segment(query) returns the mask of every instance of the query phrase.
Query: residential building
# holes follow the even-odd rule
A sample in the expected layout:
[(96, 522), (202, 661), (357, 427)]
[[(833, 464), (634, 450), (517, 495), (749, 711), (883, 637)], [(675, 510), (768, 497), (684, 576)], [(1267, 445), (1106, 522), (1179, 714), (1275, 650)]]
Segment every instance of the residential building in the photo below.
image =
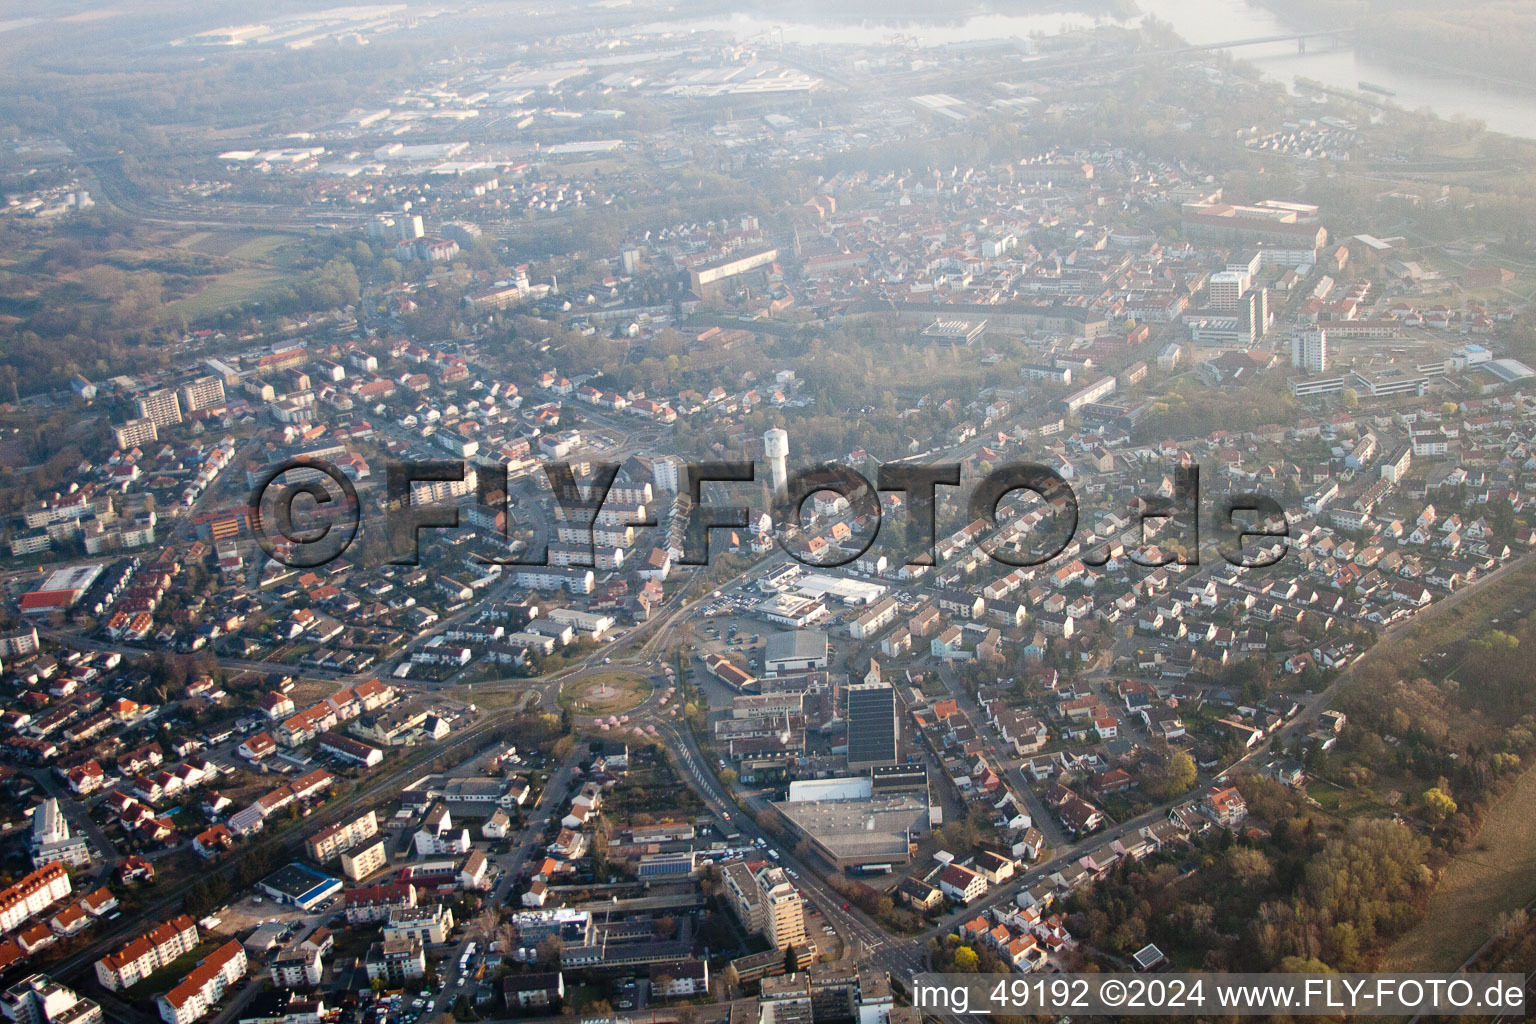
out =
[(46, 974), (33, 974), (8, 987), (0, 997), (0, 1011), (11, 1024), (101, 1024), (105, 1019), (100, 1006), (92, 1000), (82, 998), (74, 991), (54, 981)]
[(223, 405), (225, 401), (224, 382), (219, 376), (207, 375), (198, 378), (182, 386), (178, 392), (181, 411), (188, 413)]
[(92, 860), (90, 849), (84, 837), (73, 836), (70, 827), (61, 810), (57, 799), (49, 797), (34, 811), (31, 838), (32, 861), (34, 866), (40, 868), (52, 861), (61, 861), (71, 867), (88, 866)]
[(391, 909), (383, 930), (383, 939), (414, 938), (427, 945), (445, 942), (454, 925), (454, 918), (451, 910), (445, 904), (432, 904), (424, 907)]
[(502, 986), (504, 1001), (508, 1008), (556, 1012), (562, 1006), (565, 993), (563, 973), (556, 971), (547, 973), (533, 973), (508, 975), (503, 979)]
[(150, 419), (158, 429), (182, 423), (182, 410), (177, 393), (169, 388), (162, 388), (147, 392), (134, 400), (138, 417)]
[(987, 890), (987, 882), (984, 876), (977, 872), (957, 864), (952, 863), (945, 866), (938, 874), (939, 889), (947, 896), (962, 903), (967, 904), (981, 897)]
[(306, 840), (306, 851), (316, 862), (324, 864), (338, 857), (344, 852), (377, 835), (379, 831), (376, 812), (371, 809), (355, 818), (327, 827)]
[(323, 976), (323, 966), (320, 950), (305, 942), (298, 942), (285, 947), (272, 962), (272, 976), (275, 984), (288, 988), (308, 988), (319, 984)]
[(1313, 373), (1325, 373), (1329, 366), (1328, 331), (1320, 327), (1297, 331), (1293, 334), (1291, 344), (1291, 362), (1293, 367)]
[(98, 982), (105, 988), (114, 991), (135, 985), (174, 960), (196, 948), (199, 938), (197, 926), (188, 915), (180, 915), (149, 930), (116, 951), (98, 960), (95, 965)]
[(121, 425), (113, 428), (114, 445), (125, 450), (146, 445), (158, 440), (158, 430), (154, 421), (147, 417), (137, 417), (126, 421)]
[(383, 837), (376, 837), (360, 843), (352, 849), (343, 851), (338, 855), (343, 876), (355, 881), (363, 880), (387, 865), (388, 861), (387, 845)]
[(418, 856), (434, 856), (446, 854), (462, 854), (468, 852), (472, 843), (468, 828), (454, 828), (449, 809), (445, 803), (437, 803), (429, 811), (413, 838), (415, 851)]
[(806, 939), (804, 906), (800, 893), (781, 868), (771, 867), (758, 872), (757, 880), (764, 906), (764, 934), (776, 949), (786, 949), (792, 946), (805, 944)]
[(398, 987), (425, 976), (426, 964), (423, 944), (417, 938), (398, 938), (372, 943), (366, 955), (364, 964), (366, 973), (370, 981), (381, 980), (389, 987)]
[(204, 1016), (220, 1001), (228, 990), (246, 974), (247, 960), (244, 949), (239, 941), (231, 939), (198, 964), (178, 985), (157, 998), (157, 1004), (163, 1021), (167, 1024), (190, 1024)]
[(55, 861), (38, 868), (0, 892), (0, 932), (8, 932), (16, 929), (29, 918), (40, 913), (72, 892), (71, 880), (63, 863)]
[(1247, 812), (1246, 803), (1236, 787), (1211, 787), (1202, 799), (1202, 808), (1211, 819), (1226, 828), (1234, 828), (1246, 818)]
[(397, 882), (352, 889), (345, 892), (345, 909), (347, 920), (350, 925), (368, 924), (386, 920), (391, 910), (398, 908), (413, 908), (417, 906), (416, 890), (411, 884)]

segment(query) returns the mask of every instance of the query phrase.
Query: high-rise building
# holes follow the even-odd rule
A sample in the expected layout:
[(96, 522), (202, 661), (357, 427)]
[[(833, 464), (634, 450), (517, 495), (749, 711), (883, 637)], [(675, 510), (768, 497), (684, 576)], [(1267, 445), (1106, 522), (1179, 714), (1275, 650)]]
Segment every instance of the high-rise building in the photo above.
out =
[(190, 412), (222, 405), (225, 400), (224, 383), (217, 375), (206, 375), (184, 385), (178, 390), (181, 409), (186, 412)]
[(0, 994), (0, 1010), (6, 1019), (14, 1024), (99, 1024), (105, 1019), (98, 1004), (91, 1000), (81, 998), (72, 990), (54, 981), (45, 974), (34, 974), (19, 981)]
[(899, 728), (894, 688), (888, 683), (860, 683), (846, 687), (846, 699), (848, 730), (848, 763), (850, 768), (863, 768), (894, 765), (898, 762), (898, 748)]
[(150, 391), (136, 399), (136, 406), (139, 417), (150, 419), (158, 428), (182, 423), (182, 411), (177, 393), (169, 388), (162, 388)]
[(1208, 286), (1209, 305), (1213, 310), (1232, 312), (1239, 310), (1239, 302), (1248, 290), (1251, 283), (1250, 275), (1241, 271), (1226, 270), (1214, 274), (1210, 277)]
[(787, 432), (780, 428), (773, 428), (764, 433), (764, 448), (769, 470), (769, 483), (772, 494), (776, 496), (784, 491), (787, 485), (787, 458), (789, 451), (789, 441)]
[(129, 420), (114, 429), (114, 440), (118, 448), (128, 449), (156, 441), (159, 437), (155, 422), (145, 416)]
[(1326, 329), (1316, 328), (1297, 332), (1292, 337), (1291, 362), (1294, 367), (1317, 373), (1325, 372), (1329, 365), (1329, 358)]
[(681, 460), (674, 456), (662, 456), (653, 460), (652, 465), (653, 482), (656, 489), (670, 493), (677, 493), (679, 489)]
[(791, 946), (806, 944), (803, 903), (799, 892), (780, 867), (768, 867), (759, 872), (757, 879), (764, 907), (764, 934), (776, 949), (786, 949)]
[(1242, 303), (1243, 313), (1252, 327), (1252, 333), (1255, 340), (1261, 339), (1266, 335), (1271, 323), (1267, 288), (1261, 287), (1251, 290), (1244, 298)]
[(92, 862), (88, 844), (83, 837), (73, 837), (70, 827), (61, 810), (58, 799), (49, 797), (34, 812), (31, 839), (31, 848), (34, 867), (41, 867), (52, 861), (61, 861), (73, 867), (87, 866)]

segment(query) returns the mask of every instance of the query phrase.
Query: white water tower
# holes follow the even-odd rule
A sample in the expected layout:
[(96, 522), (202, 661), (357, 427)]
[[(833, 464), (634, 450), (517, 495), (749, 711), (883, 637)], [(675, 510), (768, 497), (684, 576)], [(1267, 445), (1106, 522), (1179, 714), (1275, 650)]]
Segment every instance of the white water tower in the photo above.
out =
[(772, 494), (776, 496), (784, 491), (787, 485), (787, 473), (786, 462), (789, 451), (789, 441), (787, 432), (780, 428), (773, 428), (764, 433), (764, 449), (769, 468), (769, 482)]

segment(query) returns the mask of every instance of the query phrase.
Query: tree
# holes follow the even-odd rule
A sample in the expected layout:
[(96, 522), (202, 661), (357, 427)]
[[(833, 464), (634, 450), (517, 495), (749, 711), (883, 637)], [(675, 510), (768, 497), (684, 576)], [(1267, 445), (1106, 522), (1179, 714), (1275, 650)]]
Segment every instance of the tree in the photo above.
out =
[(1158, 798), (1171, 798), (1189, 791), (1197, 782), (1197, 769), (1190, 755), (1182, 750), (1167, 750), (1161, 756), (1153, 755), (1146, 764), (1143, 774), (1143, 787), (1149, 795)]
[(1194, 786), (1197, 779), (1197, 768), (1191, 756), (1185, 751), (1176, 751), (1169, 757), (1167, 768), (1168, 775), (1167, 784), (1169, 795), (1177, 795), (1186, 792)]
[(1330, 966), (1316, 959), (1293, 956), (1287, 956), (1282, 959), (1276, 969), (1279, 973), (1336, 973)]
[(969, 947), (961, 946), (955, 950), (954, 959), (954, 970), (959, 973), (975, 973), (979, 967), (979, 958), (976, 952)]
[(1439, 824), (1457, 812), (1458, 808), (1456, 801), (1443, 790), (1439, 786), (1429, 788), (1423, 795), (1424, 811), (1426, 816), (1433, 824)]
[(559, 965), (563, 948), (563, 942), (559, 936), (552, 935), (541, 941), (537, 948), (537, 955), (540, 963), (553, 966)]
[(739, 777), (738, 773), (734, 770), (726, 767), (719, 772), (719, 780), (729, 789), (735, 786), (738, 781)]

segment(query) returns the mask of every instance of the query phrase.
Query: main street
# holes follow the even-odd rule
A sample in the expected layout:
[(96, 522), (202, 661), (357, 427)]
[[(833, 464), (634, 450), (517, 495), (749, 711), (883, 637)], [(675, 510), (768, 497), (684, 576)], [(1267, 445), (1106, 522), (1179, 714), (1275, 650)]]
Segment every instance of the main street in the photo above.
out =
[(577, 747), (549, 774), (536, 802), (524, 810), (524, 827), (508, 839), (508, 852), (490, 858), (497, 870), (494, 883), (477, 918), (466, 927), (460, 940), (444, 953), (439, 971), (441, 987), (423, 1011), (423, 1016), (438, 1012), (449, 1012), (460, 995), (474, 996), (469, 986), (474, 979), (474, 965), (471, 961), (461, 973), (459, 965), (471, 942), (478, 942), (481, 953), (486, 950), (514, 884), (530, 858), (530, 850), (540, 841), (551, 816), (566, 799), (583, 748)]
[(923, 969), (925, 952), (921, 944), (890, 936), (865, 914), (849, 904), (827, 884), (815, 867), (806, 863), (758, 825), (755, 815), (762, 803), (748, 800), (745, 813), (710, 769), (690, 730), (669, 720), (656, 721), (657, 730), (666, 741), (662, 746), (683, 777), (700, 795), (709, 809), (740, 833), (746, 844), (761, 839), (779, 852), (781, 865), (791, 872), (794, 884), (834, 929), (856, 962), (885, 969), (895, 977), (907, 979)]

